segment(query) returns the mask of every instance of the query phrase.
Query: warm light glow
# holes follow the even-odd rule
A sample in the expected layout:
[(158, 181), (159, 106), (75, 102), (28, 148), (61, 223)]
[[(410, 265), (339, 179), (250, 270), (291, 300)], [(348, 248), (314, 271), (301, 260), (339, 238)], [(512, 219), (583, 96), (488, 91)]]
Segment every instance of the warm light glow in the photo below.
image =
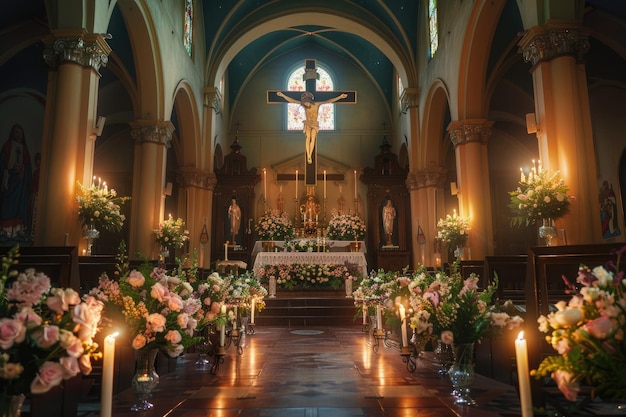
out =
[(518, 335), (517, 340), (523, 340), (524, 338), (524, 331), (520, 331)]

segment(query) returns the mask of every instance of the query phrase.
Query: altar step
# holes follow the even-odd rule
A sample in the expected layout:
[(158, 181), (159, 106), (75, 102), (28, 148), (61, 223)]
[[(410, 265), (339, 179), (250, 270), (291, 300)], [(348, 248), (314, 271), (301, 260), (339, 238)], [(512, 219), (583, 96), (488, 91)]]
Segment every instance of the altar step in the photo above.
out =
[(265, 298), (266, 306), (255, 318), (255, 324), (261, 326), (283, 326), (287, 327), (302, 326), (333, 326), (360, 325), (362, 321), (356, 319), (357, 309), (352, 298), (346, 298), (343, 292), (327, 293), (301, 293), (277, 294), (277, 298)]

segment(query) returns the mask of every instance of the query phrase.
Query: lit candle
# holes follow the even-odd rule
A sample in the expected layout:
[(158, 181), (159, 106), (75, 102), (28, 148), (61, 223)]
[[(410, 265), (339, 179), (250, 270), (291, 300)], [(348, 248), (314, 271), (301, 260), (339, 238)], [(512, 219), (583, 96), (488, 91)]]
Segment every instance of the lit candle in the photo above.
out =
[(263, 193), (264, 199), (264, 201), (267, 200), (267, 189), (266, 174), (266, 170), (264, 167), (263, 172), (264, 190), (264, 195)]
[(106, 336), (104, 340), (103, 357), (103, 363), (101, 387), (101, 406), (100, 417), (111, 417), (112, 411), (113, 380), (115, 352), (115, 340), (118, 335), (117, 331), (113, 334)]
[(255, 308), (256, 300), (253, 296), (251, 303), (251, 307), (250, 322), (252, 324), (256, 324), (254, 323), (255, 319)]
[(377, 321), (377, 329), (382, 329), (382, 306), (379, 304), (377, 304), (377, 313), (376, 311), (377, 317), (376, 315)]
[(521, 176), (520, 177), (520, 182), (525, 182), (525, 178), (523, 170), (524, 169), (520, 167)]
[(402, 333), (402, 346), (400, 347), (408, 347), (407, 326), (405, 314), (405, 308), (403, 304), (399, 304), (399, 310), (401, 323)]
[[(225, 324), (224, 322), (221, 326), (220, 331), (220, 347), (224, 347), (225, 345)], [(222, 303), (221, 310), (221, 314), (224, 315), (226, 314), (226, 306), (223, 304)]]
[(295, 180), (296, 182), (295, 187), (295, 194), (296, 200), (298, 197), (298, 171), (296, 168), (295, 175)]
[(362, 308), (362, 324), (365, 325), (367, 324), (367, 312), (368, 308), (366, 303), (364, 301)]
[(326, 180), (327, 182), (327, 172), (328, 171), (324, 170), (324, 179), (323, 177), (324, 183), (324, 199), (326, 199), (327, 195)]
[(228, 247), (229, 241), (226, 241), (224, 245), (225, 249), (225, 261), (228, 261)]
[(354, 170), (354, 199), (357, 200), (357, 172), (358, 171)]
[(533, 417), (531, 394), (530, 388), (528, 359), (527, 350), (527, 343), (524, 337), (524, 332), (521, 330), (515, 342), (516, 359), (519, 388), (522, 417)]

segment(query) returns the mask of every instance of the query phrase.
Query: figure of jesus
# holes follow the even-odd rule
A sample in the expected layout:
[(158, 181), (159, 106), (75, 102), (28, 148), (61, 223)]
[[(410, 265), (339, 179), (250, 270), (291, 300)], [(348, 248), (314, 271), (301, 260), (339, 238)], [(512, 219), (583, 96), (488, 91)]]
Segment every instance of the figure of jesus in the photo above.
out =
[(329, 104), (348, 97), (347, 94), (343, 93), (338, 96), (322, 102), (315, 103), (313, 94), (307, 91), (302, 94), (300, 101), (290, 98), (280, 91), (275, 94), (290, 103), (299, 104), (304, 108), (306, 118), (303, 124), (303, 131), (305, 135), (305, 145), (307, 160), (307, 164), (312, 164), (312, 154), (315, 147), (317, 137), (319, 130), (319, 124), (318, 120), (319, 106), (323, 104)]
[(387, 245), (392, 246), (392, 237), (394, 222), (396, 215), (396, 210), (393, 205), (391, 200), (389, 198), (386, 204), (382, 210), (383, 222), (384, 231), (387, 237)]
[(235, 245), (237, 244), (236, 239), (237, 234), (239, 233), (241, 217), (241, 210), (237, 203), (235, 199), (231, 199), (231, 204), (228, 209), (228, 215), (230, 220), (231, 228), (230, 226), (231, 240), (232, 244)]

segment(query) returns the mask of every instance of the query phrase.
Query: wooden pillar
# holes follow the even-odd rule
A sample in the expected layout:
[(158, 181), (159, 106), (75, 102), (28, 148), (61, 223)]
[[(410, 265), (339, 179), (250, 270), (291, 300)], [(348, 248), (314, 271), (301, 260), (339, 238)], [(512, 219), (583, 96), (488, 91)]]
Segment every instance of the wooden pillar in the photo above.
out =
[(97, 109), (98, 82), (100, 78), (99, 67), (108, 63), (108, 54), (112, 52), (100, 34), (88, 34), (81, 30), (57, 31), (45, 40), (46, 46), (44, 58), (50, 68), (42, 152), (40, 184), (36, 223), (35, 244), (45, 246), (78, 245), (82, 241), (76, 199), (76, 181), (86, 184), (90, 183), (93, 173), (93, 159), (95, 136), (94, 131)]
[(159, 248), (155, 240), (154, 231), (159, 228), (159, 223), (165, 219), (164, 206), (165, 172), (166, 168), (167, 150), (170, 146), (172, 137), (173, 126), (170, 121), (147, 120), (142, 120), (131, 123), (131, 136), (135, 142), (133, 181), (133, 190), (132, 194), (129, 254), (132, 258), (135, 254), (140, 253), (150, 258), (155, 258)]
[(483, 259), (487, 255), (493, 254), (493, 234), (491, 202), (490, 196), (488, 155), (487, 146), (493, 122), (482, 119), (467, 119), (469, 120), (455, 121), (451, 122), (448, 129), (455, 151), (457, 175), (457, 183), (460, 215), (470, 219), (470, 228), (467, 246), (470, 250), (472, 259)]
[[(539, 142), (539, 157), (544, 167), (550, 171), (560, 171), (565, 183), (570, 189), (570, 194), (576, 197), (569, 214), (557, 221), (557, 228), (566, 230), (568, 244), (598, 243), (602, 241), (596, 163), (591, 124), (585, 67), (581, 57), (589, 49), (589, 42), (579, 23), (572, 21), (548, 21), (545, 25), (533, 27), (526, 32), (519, 44), (525, 60), (533, 65), (531, 70), (535, 96), (535, 116), (538, 128), (537, 135)], [(558, 244), (564, 244), (559, 233)]]

